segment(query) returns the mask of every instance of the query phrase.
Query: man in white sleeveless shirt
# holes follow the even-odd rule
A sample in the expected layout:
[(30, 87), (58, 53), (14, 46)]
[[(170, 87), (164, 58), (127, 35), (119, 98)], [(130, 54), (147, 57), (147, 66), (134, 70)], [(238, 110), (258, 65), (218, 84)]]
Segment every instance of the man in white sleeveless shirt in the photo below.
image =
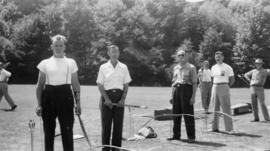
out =
[(37, 115), (42, 117), (43, 121), (44, 132), (45, 142), (45, 151), (54, 151), (54, 142), (56, 122), (56, 118), (58, 118), (60, 126), (61, 133), (63, 146), (64, 151), (74, 151), (73, 138), (74, 110), (74, 96), (76, 103), (76, 113), (81, 115), (80, 98), (80, 86), (77, 73), (78, 69), (76, 62), (73, 59), (65, 57), (65, 48), (66, 38), (61, 35), (57, 35), (52, 38), (52, 44), (53, 56), (47, 59), (42, 60), (37, 67), (39, 70), (39, 74), (36, 92), (38, 104), (36, 111)]

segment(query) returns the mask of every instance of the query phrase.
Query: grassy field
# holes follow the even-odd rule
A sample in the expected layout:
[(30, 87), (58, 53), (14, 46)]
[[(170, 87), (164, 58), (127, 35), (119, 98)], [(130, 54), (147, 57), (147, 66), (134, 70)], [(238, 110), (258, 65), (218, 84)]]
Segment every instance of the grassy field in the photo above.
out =
[[(205, 132), (201, 129), (205, 128), (204, 120), (196, 120), (196, 127), (197, 143), (189, 144), (185, 142), (177, 141), (169, 142), (165, 139), (171, 135), (171, 121), (153, 121), (148, 124), (153, 127), (159, 136), (154, 139), (150, 139), (135, 141), (124, 141), (123, 146), (127, 148), (134, 149), (138, 151), (164, 151), (187, 150), (196, 151), (201, 150), (205, 151), (214, 150), (227, 150), (258, 151), (270, 149), (270, 124), (264, 123), (254, 123), (248, 122), (253, 118), (252, 114), (243, 114), (245, 115), (233, 116), (235, 130), (239, 132), (237, 135), (230, 135), (222, 133), (217, 133)], [(35, 92), (35, 85), (10, 85), (9, 91), (14, 100), (19, 106), (15, 112), (5, 112), (4, 109), (10, 108), (3, 98), (0, 104), (0, 151), (30, 151), (30, 133), (28, 123), (32, 118), (36, 124), (34, 134), (34, 151), (41, 151), (40, 119), (35, 115), (34, 110), (36, 105)], [(127, 99), (128, 104), (148, 105), (148, 110), (142, 109), (135, 109), (130, 112), (127, 108), (125, 114), (124, 130), (123, 134), (125, 138), (131, 136), (130, 131), (138, 131), (141, 127), (149, 118), (142, 116), (153, 116), (154, 110), (170, 107), (169, 100), (171, 92), (170, 88), (148, 87), (131, 87)], [(82, 115), (81, 115), (92, 143), (100, 146), (100, 128), (101, 130), (100, 115), (98, 104), (100, 95), (96, 86), (82, 86)], [(246, 87), (241, 89), (231, 89), (231, 99), (232, 105), (240, 103), (250, 102), (249, 91)], [(74, 141), (76, 151), (84, 151), (88, 150), (88, 146), (84, 138)], [(56, 151), (62, 151), (61, 137), (56, 137), (55, 144)], [(198, 90), (196, 97), (195, 109), (201, 109), (200, 94)], [(79, 124), (76, 118), (74, 128), (74, 134), (82, 134)], [(270, 90), (266, 90), (266, 104), (270, 105)], [(224, 131), (223, 117), (220, 120), (220, 129)], [(186, 138), (185, 128), (182, 125), (182, 138)], [(212, 115), (209, 115), (207, 127), (211, 127), (210, 121)], [(57, 126), (56, 133), (59, 133), (59, 126)], [(260, 109), (260, 116), (263, 121), (263, 117)], [(133, 126), (129, 127), (130, 119)], [(199, 111), (195, 115), (202, 115)], [(130, 118), (130, 114), (133, 115), (132, 121)]]

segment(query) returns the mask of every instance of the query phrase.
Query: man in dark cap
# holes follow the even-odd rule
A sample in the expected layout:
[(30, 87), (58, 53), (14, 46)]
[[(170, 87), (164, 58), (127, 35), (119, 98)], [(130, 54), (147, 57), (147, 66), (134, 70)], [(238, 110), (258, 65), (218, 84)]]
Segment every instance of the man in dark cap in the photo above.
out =
[(13, 111), (15, 110), (17, 106), (14, 102), (12, 98), (10, 96), (8, 92), (8, 80), (10, 76), (11, 78), (11, 73), (3, 68), (6, 66), (6, 65), (1, 62), (0, 63), (0, 102), (3, 96), (4, 96), (6, 100), (10, 106), (11, 108), (5, 111)]
[(215, 54), (215, 57), (216, 63), (211, 69), (211, 75), (213, 79), (213, 85), (212, 89), (211, 100), (214, 104), (214, 118), (212, 127), (212, 131), (217, 132), (219, 131), (219, 116), (217, 112), (219, 112), (221, 106), (223, 113), (224, 113), (229, 116), (224, 116), (225, 128), (226, 132), (231, 133), (229, 134), (233, 133), (233, 123), (232, 118), (228, 117), (231, 115), (231, 109), (230, 94), (229, 90), (235, 81), (233, 69), (227, 64), (223, 62), (224, 58), (223, 52), (219, 51), (218, 50)]
[(255, 64), (256, 68), (248, 72), (244, 75), (245, 77), (250, 83), (251, 98), (253, 111), (254, 116), (254, 120), (250, 121), (253, 122), (258, 122), (259, 120), (257, 100), (259, 100), (264, 118), (266, 122), (270, 122), (270, 120), (267, 108), (265, 102), (264, 87), (263, 87), (267, 78), (270, 74), (270, 69), (265, 69), (262, 67), (263, 63), (263, 60), (259, 58), (255, 60)]
[[(194, 143), (195, 141), (195, 122), (194, 117), (189, 115), (194, 115), (194, 109), (195, 97), (197, 85), (197, 76), (196, 67), (188, 62), (188, 59), (185, 52), (185, 51), (181, 50), (181, 49), (177, 51), (177, 56), (179, 60), (179, 63), (174, 67), (172, 84), (173, 88), (173, 93), (172, 110), (173, 114), (190, 114), (188, 115), (183, 115), (185, 122), (188, 139), (189, 144), (190, 143)], [(178, 117), (174, 117), (173, 133), (173, 137), (166, 139), (169, 141), (176, 140), (180, 140), (181, 138), (181, 124), (182, 116), (176, 116)]]

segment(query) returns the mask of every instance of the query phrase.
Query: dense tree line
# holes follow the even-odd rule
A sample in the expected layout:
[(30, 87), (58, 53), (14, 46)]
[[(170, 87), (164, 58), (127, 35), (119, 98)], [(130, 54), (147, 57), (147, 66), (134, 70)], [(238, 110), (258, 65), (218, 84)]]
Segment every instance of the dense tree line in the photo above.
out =
[[(132, 85), (147, 86), (162, 86), (170, 84), (172, 67), (175, 61), (174, 55), (176, 48), (180, 47), (190, 52), (189, 60), (199, 68), (202, 60), (208, 60), (214, 65), (214, 53), (218, 50), (224, 51), (227, 63), (234, 67), (236, 74), (242, 74), (254, 67), (252, 61), (257, 57), (262, 57), (265, 62), (265, 67), (269, 69), (270, 59), (270, 1), (266, 0), (208, 0), (197, 3), (189, 3), (184, 0), (0, 0), (0, 61), (6, 62), (10, 60), (11, 64), (8, 68), (13, 74), (10, 83), (35, 83), (37, 78), (37, 71), (36, 66), (39, 61), (50, 56), (50, 36), (57, 34), (63, 34), (68, 38), (67, 51), (67, 56), (74, 58), (79, 66), (79, 77), (82, 84), (94, 84), (96, 79), (99, 66), (107, 60), (106, 47), (110, 44), (115, 44), (119, 46), (122, 54), (120, 60), (128, 65), (133, 80)], [(236, 85), (244, 85), (238, 79)]]

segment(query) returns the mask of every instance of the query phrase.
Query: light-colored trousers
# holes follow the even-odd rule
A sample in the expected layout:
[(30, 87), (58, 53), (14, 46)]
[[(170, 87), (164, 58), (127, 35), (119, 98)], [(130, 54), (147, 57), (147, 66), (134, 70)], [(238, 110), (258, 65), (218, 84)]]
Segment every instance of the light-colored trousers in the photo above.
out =
[(15, 105), (14, 102), (10, 96), (8, 92), (8, 83), (4, 82), (0, 82), (0, 101), (1, 101), (3, 96), (4, 96), (9, 105), (12, 107)]
[(267, 108), (265, 102), (265, 98), (264, 89), (263, 87), (259, 87), (251, 86), (250, 88), (251, 94), (251, 98), (253, 111), (254, 117), (255, 120), (259, 120), (258, 109), (258, 101), (256, 100), (259, 100), (261, 107), (263, 115), (265, 120), (269, 121), (270, 120)]
[(219, 116), (222, 115), (216, 112), (220, 112), (220, 106), (221, 106), (223, 113), (227, 114), (222, 116), (224, 117), (225, 129), (226, 131), (230, 131), (233, 130), (233, 122), (231, 116), (231, 111), (230, 94), (229, 89), (230, 89), (228, 84), (218, 85), (214, 84), (212, 88), (212, 92), (211, 101), (213, 101), (214, 105), (214, 117), (212, 125), (212, 130), (218, 130), (219, 128)]
[(201, 93), (201, 96), (202, 106), (204, 109), (208, 109), (209, 107), (211, 96), (212, 83), (210, 82), (202, 82), (201, 85), (200, 89)]

